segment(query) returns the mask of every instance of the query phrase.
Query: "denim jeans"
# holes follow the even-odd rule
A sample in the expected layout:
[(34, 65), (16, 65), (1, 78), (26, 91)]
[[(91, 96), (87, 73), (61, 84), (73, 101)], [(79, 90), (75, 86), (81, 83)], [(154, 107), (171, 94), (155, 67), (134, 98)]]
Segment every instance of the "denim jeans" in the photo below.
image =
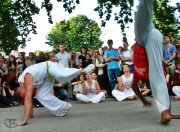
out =
[(2, 98), (2, 103), (7, 104), (9, 104), (7, 105), (14, 103), (12, 102), (17, 101), (17, 96), (13, 96), (10, 98), (8, 98), (4, 96), (0, 97)]
[(108, 69), (108, 76), (111, 88), (112, 91), (115, 87), (116, 82), (117, 84), (117, 77), (120, 76), (120, 68), (115, 68), (117, 69)]

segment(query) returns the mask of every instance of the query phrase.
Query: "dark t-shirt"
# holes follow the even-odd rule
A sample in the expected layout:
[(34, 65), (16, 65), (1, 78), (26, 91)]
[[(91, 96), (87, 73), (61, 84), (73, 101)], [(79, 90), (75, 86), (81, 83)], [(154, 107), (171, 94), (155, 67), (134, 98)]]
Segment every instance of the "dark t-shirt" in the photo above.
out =
[(87, 67), (90, 63), (91, 65), (93, 60), (91, 59), (90, 59), (87, 61), (83, 61), (82, 64), (82, 68), (83, 68)]
[[(5, 89), (6, 97), (8, 98), (12, 98), (12, 96), (9, 91), (8, 88), (3, 88)], [(11, 87), (10, 88), (11, 90), (15, 90)], [(2, 94), (2, 89), (1, 92)]]
[(35, 61), (37, 62), (35, 63), (39, 63), (47, 61), (44, 59), (45, 60), (39, 59)]
[(80, 54), (79, 59), (83, 60), (81, 61), (84, 62), (86, 58), (84, 57), (86, 56), (81, 55)]

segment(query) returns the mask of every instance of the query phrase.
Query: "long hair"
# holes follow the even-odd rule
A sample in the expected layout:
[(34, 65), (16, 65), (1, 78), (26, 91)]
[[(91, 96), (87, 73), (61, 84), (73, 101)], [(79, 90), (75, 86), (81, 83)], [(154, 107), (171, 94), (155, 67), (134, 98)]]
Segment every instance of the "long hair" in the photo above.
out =
[(10, 57), (13, 57), (15, 59), (13, 61), (9, 61), (8, 68), (12, 66), (13, 63), (15, 67), (17, 63), (16, 60), (15, 56), (11, 55)]

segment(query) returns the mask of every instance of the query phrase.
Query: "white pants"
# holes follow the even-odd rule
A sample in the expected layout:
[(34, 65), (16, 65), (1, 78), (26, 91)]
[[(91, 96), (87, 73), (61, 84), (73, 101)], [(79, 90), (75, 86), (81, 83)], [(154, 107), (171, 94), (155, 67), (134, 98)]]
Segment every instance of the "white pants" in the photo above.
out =
[(84, 101), (91, 101), (93, 103), (99, 103), (99, 102), (104, 100), (105, 99), (105, 95), (104, 92), (100, 92), (99, 94), (91, 93), (86, 94), (88, 95), (82, 94), (77, 94), (76, 97), (79, 101), (83, 102)]
[[(48, 75), (46, 75), (46, 76), (42, 78), (43, 77), (39, 78), (44, 80), (42, 82), (39, 86), (39, 88), (36, 97), (38, 101), (52, 113), (57, 116), (60, 116), (62, 112), (62, 110), (66, 108), (67, 104), (67, 102), (62, 101), (57, 98), (53, 95), (52, 94), (52, 90), (54, 86), (54, 82), (50, 81), (48, 77)], [(50, 75), (58, 81), (62, 83), (63, 82), (71, 80), (76, 77), (81, 73), (81, 70), (73, 68), (61, 68), (56, 64), (58, 63), (48, 62), (49, 66), (49, 71)], [(33, 79), (37, 80), (39, 79), (34, 77)]]
[(162, 47), (163, 41), (163, 37), (159, 30), (155, 29), (154, 25), (152, 23), (152, 14), (153, 0), (141, 0), (140, 4), (139, 5), (135, 20), (135, 38), (139, 45), (140, 45), (145, 48), (147, 53), (149, 64), (149, 77), (150, 85), (153, 96), (154, 99), (157, 105), (158, 110), (161, 112), (165, 111), (163, 110), (168, 110), (170, 105), (170, 101), (168, 93), (167, 86), (162, 68), (163, 49)]
[(124, 89), (123, 91), (115, 90), (112, 91), (112, 95), (119, 101), (123, 101), (124, 100), (129, 96), (134, 96), (135, 98), (135, 94), (133, 90), (132, 89), (132, 88), (128, 89)]
[(74, 85), (74, 89), (73, 92), (78, 92), (83, 93), (83, 88), (82, 84), (78, 84)]
[(180, 96), (180, 86), (173, 86), (172, 90), (176, 96)]

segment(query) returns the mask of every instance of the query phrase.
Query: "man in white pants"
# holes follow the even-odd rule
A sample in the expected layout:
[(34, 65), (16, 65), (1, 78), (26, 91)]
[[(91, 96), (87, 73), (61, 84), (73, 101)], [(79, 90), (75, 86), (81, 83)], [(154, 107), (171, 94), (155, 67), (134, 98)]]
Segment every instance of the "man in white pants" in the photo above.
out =
[(126, 99), (130, 100), (134, 100), (135, 98), (135, 94), (132, 88), (131, 87), (133, 80), (133, 75), (134, 74), (130, 73), (130, 66), (128, 64), (124, 64), (123, 67), (124, 74), (117, 79), (118, 81), (118, 87), (117, 91), (115, 88), (112, 92), (112, 94), (118, 101), (122, 101)]
[(101, 90), (99, 84), (96, 80), (93, 80), (90, 72), (88, 73), (86, 73), (86, 79), (87, 79), (83, 84), (83, 94), (76, 94), (76, 97), (77, 99), (85, 104), (92, 103), (99, 103), (101, 101), (105, 99), (105, 94), (106, 94), (105, 92), (101, 92)]
[(20, 75), (19, 79), (20, 87), (17, 88), (15, 94), (19, 97), (25, 98), (24, 105), (24, 120), (20, 123), (15, 125), (17, 126), (21, 126), (27, 124), (28, 120), (28, 118), (33, 118), (33, 110), (32, 99), (33, 87), (38, 86), (39, 86), (38, 91), (36, 97), (39, 102), (44, 106), (52, 113), (57, 116), (62, 116), (66, 115), (68, 110), (73, 106), (69, 103), (60, 100), (53, 95), (52, 96), (52, 91), (54, 84), (54, 80), (56, 79), (57, 81), (62, 83), (72, 79), (76, 77), (80, 74), (83, 73), (88, 72), (94, 69), (95, 65), (90, 65), (82, 71), (83, 70), (72, 68), (60, 68), (56, 62), (53, 62), (48, 61), (33, 65), (24, 70), (24, 72)]

